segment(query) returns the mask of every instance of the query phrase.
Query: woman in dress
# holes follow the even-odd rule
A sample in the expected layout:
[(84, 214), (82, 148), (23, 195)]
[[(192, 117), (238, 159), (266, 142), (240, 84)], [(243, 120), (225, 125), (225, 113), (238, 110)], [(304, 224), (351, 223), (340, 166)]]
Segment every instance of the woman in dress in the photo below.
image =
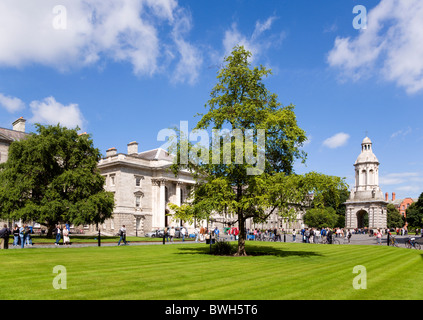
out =
[(66, 245), (70, 245), (70, 242), (69, 231), (67, 227), (66, 226), (63, 230), (63, 244)]

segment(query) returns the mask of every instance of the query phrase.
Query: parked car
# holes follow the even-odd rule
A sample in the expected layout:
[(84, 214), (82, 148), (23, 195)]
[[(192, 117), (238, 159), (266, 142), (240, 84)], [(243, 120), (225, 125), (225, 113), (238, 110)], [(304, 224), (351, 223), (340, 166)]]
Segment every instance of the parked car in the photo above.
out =
[(158, 229), (160, 230), (154, 230), (156, 231), (149, 232), (145, 234), (146, 237), (150, 237), (155, 238), (155, 237), (159, 238), (163, 238), (164, 234), (164, 230), (162, 229)]

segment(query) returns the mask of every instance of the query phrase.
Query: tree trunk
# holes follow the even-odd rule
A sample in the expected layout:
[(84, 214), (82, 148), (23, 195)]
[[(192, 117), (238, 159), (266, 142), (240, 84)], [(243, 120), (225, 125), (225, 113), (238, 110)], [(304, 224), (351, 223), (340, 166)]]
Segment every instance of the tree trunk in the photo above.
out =
[(55, 224), (51, 224), (51, 223), (47, 225), (47, 238), (49, 239), (53, 238), (53, 232), (55, 228)]
[(238, 252), (237, 250), (236, 256), (247, 256), (247, 254), (245, 248), (246, 233), (245, 230), (245, 220), (242, 211), (238, 214), (239, 233), (238, 244)]

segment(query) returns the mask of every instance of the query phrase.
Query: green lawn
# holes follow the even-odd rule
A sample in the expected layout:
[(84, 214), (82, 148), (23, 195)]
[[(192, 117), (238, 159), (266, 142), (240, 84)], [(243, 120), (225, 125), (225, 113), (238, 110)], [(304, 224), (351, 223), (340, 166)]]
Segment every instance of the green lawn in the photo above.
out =
[[(225, 300), (320, 299), (350, 300), (355, 299), (423, 299), (423, 252), (409, 249), (378, 246), (343, 245), (339, 246), (283, 243), (248, 243), (248, 251), (254, 255), (243, 257), (212, 256), (208, 254), (209, 246), (202, 244), (187, 244), (74, 248), (30, 249), (0, 250), (0, 299), (92, 299), (187, 300)], [(53, 279), (58, 275), (52, 272), (55, 265), (63, 265), (67, 272), (67, 289), (53, 289)], [(352, 272), (355, 265), (365, 266), (367, 273), (367, 289), (353, 289), (353, 279), (359, 275)]]

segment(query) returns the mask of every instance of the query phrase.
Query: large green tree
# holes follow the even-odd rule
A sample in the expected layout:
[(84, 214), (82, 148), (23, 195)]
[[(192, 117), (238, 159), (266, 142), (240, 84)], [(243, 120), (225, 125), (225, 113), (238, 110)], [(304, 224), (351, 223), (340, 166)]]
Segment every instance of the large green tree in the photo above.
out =
[(68, 222), (76, 225), (101, 223), (112, 216), (114, 205), (114, 198), (112, 193), (104, 191), (104, 178), (99, 174), (97, 163), (101, 156), (99, 150), (93, 146), (93, 142), (88, 134), (78, 134), (78, 129), (69, 129), (59, 126), (44, 126), (36, 124), (37, 134), (33, 133), (25, 140), (13, 142), (10, 147), (8, 160), (0, 166), (0, 214), (3, 219), (34, 221), (47, 226), (50, 234), (55, 224)]
[(406, 221), (408, 225), (408, 227), (419, 228), (423, 227), (423, 193), (421, 193), (417, 201), (413, 203), (407, 208), (406, 213)]
[(388, 204), (387, 207), (387, 227), (391, 229), (391, 228), (395, 228), (399, 227), (400, 228), (404, 226), (404, 220), (402, 216), (393, 204)]
[[(207, 218), (213, 213), (228, 214), (236, 218), (240, 231), (237, 255), (246, 255), (245, 246), (245, 221), (250, 218), (257, 222), (266, 221), (271, 214), (276, 213), (289, 220), (294, 218), (297, 208), (309, 205), (308, 195), (313, 192), (316, 203), (323, 203), (323, 192), (329, 188), (336, 190), (344, 189), (345, 185), (342, 179), (315, 173), (296, 175), (293, 169), (295, 160), (305, 161), (306, 155), (300, 148), (307, 139), (305, 132), (298, 126), (293, 105), (282, 106), (276, 94), (269, 92), (262, 80), (270, 75), (271, 71), (262, 66), (252, 68), (250, 63), (251, 53), (241, 46), (236, 46), (217, 75), (218, 82), (211, 92), (210, 99), (205, 106), (207, 113), (198, 115), (201, 117), (195, 128), (196, 132), (212, 132), (212, 139), (207, 144), (195, 145), (184, 139), (182, 132), (170, 151), (178, 154), (173, 169), (176, 174), (183, 167), (188, 167), (198, 182), (192, 190), (191, 204), (175, 209), (175, 218), (187, 219), (190, 214)], [(227, 134), (215, 135), (226, 130)], [(336, 202), (340, 199), (335, 191)], [(187, 150), (190, 156), (187, 162)]]
[(338, 216), (335, 210), (331, 207), (326, 208), (314, 208), (307, 211), (303, 218), (305, 225), (306, 223), (309, 227), (313, 227), (321, 229), (324, 228), (334, 228), (338, 221)]

